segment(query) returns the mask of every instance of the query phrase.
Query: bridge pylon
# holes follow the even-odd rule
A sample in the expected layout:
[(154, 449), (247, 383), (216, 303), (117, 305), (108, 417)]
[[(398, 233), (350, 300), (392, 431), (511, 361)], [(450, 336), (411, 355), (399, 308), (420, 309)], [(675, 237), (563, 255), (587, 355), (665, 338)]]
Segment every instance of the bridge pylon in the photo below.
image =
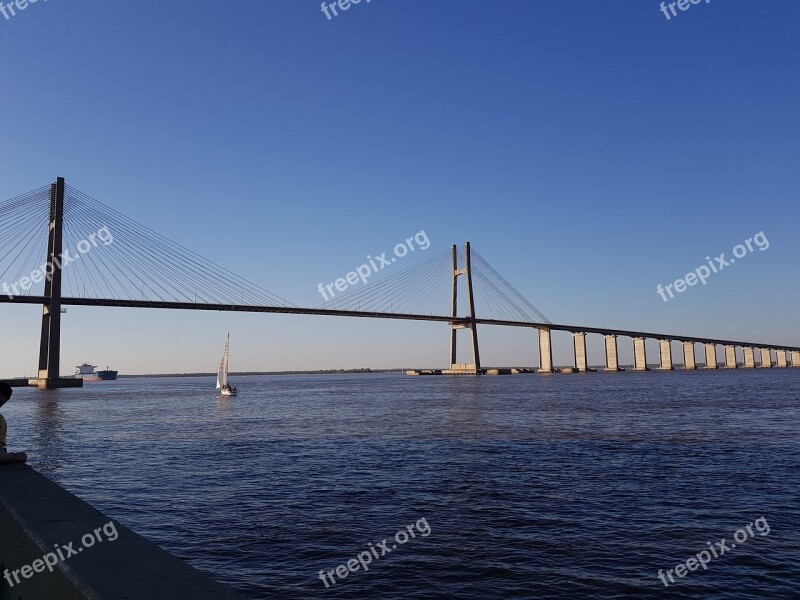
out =
[(47, 275), (44, 282), (44, 295), (47, 300), (43, 305), (38, 378), (30, 379), (28, 384), (44, 389), (51, 389), (65, 387), (81, 387), (83, 382), (80, 378), (60, 378), (60, 343), (62, 300), (62, 269), (64, 198), (65, 179), (60, 176), (50, 187), (50, 210), (48, 230), (47, 267)]
[[(458, 254), (456, 245), (452, 245), (452, 298), (451, 317), (458, 317), (458, 276), (464, 276), (466, 283), (468, 310), (468, 321), (450, 322), (451, 331), (450, 350), (450, 369), (444, 372), (450, 374), (464, 374), (477, 375), (482, 373), (480, 359), (474, 302), (470, 242), (465, 242), (465, 264), (463, 268), (459, 268), (458, 261)], [(457, 333), (458, 329), (470, 329), (471, 334), (473, 357), (473, 363), (457, 363)]]

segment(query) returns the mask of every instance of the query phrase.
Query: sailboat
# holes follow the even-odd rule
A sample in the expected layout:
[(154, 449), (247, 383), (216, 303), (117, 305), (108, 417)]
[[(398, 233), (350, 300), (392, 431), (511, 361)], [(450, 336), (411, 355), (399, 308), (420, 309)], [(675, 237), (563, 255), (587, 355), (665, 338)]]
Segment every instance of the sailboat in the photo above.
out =
[(230, 336), (228, 332), (228, 334), (224, 351), (219, 367), (217, 376), (216, 389), (220, 389), (223, 396), (237, 396), (238, 394), (237, 386), (229, 384), (228, 379)]

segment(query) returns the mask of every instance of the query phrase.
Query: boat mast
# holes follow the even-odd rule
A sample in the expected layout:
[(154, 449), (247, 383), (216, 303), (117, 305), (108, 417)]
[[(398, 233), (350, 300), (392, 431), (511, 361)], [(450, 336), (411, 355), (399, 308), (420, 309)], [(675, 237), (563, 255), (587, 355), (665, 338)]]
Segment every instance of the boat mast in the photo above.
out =
[(225, 356), (225, 369), (224, 374), (225, 380), (225, 384), (228, 385), (229, 362), (230, 358), (230, 333), (228, 332), (226, 341)]

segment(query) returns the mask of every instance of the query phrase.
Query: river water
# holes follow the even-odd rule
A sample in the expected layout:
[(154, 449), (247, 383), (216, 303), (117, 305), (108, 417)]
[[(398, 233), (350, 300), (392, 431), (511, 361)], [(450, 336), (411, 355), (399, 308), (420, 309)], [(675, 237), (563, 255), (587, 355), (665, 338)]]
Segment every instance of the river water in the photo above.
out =
[[(9, 449), (28, 451), (30, 464), (110, 516), (240, 592), (245, 598), (458, 598), (478, 600), (496, 598), (799, 598), (800, 590), (800, 369), (480, 377), (407, 377), (400, 374), (235, 377), (241, 395), (226, 400), (216, 397), (213, 378), (133, 378), (87, 384), (84, 389), (47, 392), (19, 388), (3, 411), (10, 424)], [(727, 551), (680, 577), (675, 567), (726, 538)], [(367, 566), (340, 578), (335, 569), (360, 555)]]

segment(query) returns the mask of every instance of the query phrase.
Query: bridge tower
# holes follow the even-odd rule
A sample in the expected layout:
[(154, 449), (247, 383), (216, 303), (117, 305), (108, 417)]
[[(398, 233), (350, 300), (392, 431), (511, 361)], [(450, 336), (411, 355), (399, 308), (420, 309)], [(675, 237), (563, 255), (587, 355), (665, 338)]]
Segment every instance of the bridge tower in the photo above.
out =
[[(476, 319), (474, 305), (473, 286), (471, 266), (471, 255), (470, 242), (465, 243), (465, 266), (459, 270), (457, 249), (456, 245), (452, 245), (452, 306), (451, 317), (458, 317), (458, 277), (464, 275), (466, 284), (468, 308), (468, 322), (450, 322), (451, 333), (450, 348), (450, 374), (481, 374), (481, 368)], [(466, 328), (471, 329), (473, 364), (457, 364), (457, 330)]]
[(82, 387), (82, 380), (78, 378), (64, 379), (60, 378), (60, 341), (62, 302), (62, 272), (61, 257), (63, 250), (63, 228), (65, 180), (60, 176), (50, 187), (50, 212), (48, 230), (47, 269), (48, 274), (44, 282), (44, 295), (46, 299), (43, 306), (38, 378), (29, 380), (29, 384), (44, 389), (51, 389), (63, 387)]

